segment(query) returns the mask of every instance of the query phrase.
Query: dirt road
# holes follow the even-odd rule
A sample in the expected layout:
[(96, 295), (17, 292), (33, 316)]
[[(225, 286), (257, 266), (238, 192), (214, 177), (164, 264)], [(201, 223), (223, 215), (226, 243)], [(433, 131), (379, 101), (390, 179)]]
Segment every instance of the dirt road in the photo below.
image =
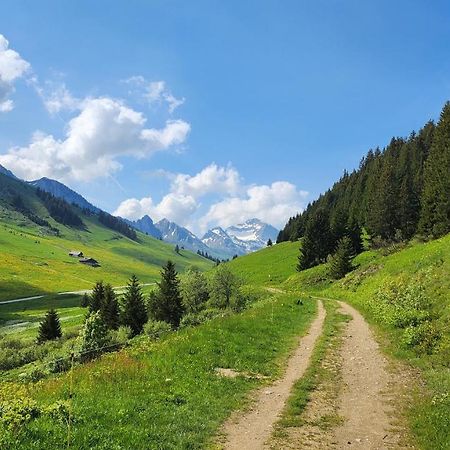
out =
[(265, 387), (257, 392), (255, 401), (250, 411), (231, 417), (224, 427), (224, 433), (226, 437), (224, 449), (247, 450), (256, 450), (264, 448), (265, 443), (272, 433), (274, 426), (296, 380), (300, 378), (308, 367), (310, 357), (317, 339), (321, 333), (325, 316), (325, 312), (322, 302), (318, 300), (318, 315), (313, 322), (307, 335), (302, 338), (295, 352), (288, 361), (286, 372), (283, 377), (271, 385)]
[(400, 432), (394, 427), (393, 385), (396, 381), (387, 368), (388, 363), (386, 359), (381, 353), (378, 346), (368, 325), (360, 313), (346, 303), (339, 302), (343, 311), (352, 317), (345, 333), (341, 354), (342, 364), (342, 379), (344, 387), (340, 396), (338, 405), (339, 414), (343, 419), (343, 423), (334, 430), (334, 442), (337, 448), (385, 449), (398, 447)]
[(271, 386), (263, 389), (256, 394), (256, 399), (251, 410), (243, 414), (236, 414), (225, 424), (224, 431), (226, 438), (225, 449), (255, 450), (268, 448), (277, 449), (387, 449), (410, 448), (405, 442), (405, 430), (399, 428), (397, 413), (394, 406), (400, 392), (404, 386), (398, 375), (394, 375), (388, 367), (388, 361), (382, 354), (369, 326), (360, 313), (346, 303), (339, 302), (341, 311), (352, 318), (344, 327), (341, 337), (336, 337), (338, 343), (322, 362), (322, 366), (331, 371), (325, 382), (312, 391), (310, 400), (302, 415), (302, 426), (286, 428), (275, 437), (271, 435), (288, 398), (294, 382), (303, 375), (308, 365), (313, 347), (322, 330), (325, 314), (322, 304), (319, 299), (319, 313), (312, 325), (308, 335), (301, 339), (299, 346), (295, 353), (289, 360), (285, 375)]

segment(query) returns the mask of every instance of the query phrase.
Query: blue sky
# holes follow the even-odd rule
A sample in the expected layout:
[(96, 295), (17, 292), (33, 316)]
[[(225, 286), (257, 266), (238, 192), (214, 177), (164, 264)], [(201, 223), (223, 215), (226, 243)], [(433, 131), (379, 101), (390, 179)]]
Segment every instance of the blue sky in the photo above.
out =
[(156, 219), (166, 216), (200, 233), (212, 225), (226, 225), (255, 216), (281, 227), (288, 217), (327, 188), (347, 169), (353, 169), (369, 148), (386, 145), (392, 136), (407, 135), (430, 119), (437, 119), (444, 102), (450, 98), (450, 3), (443, 1), (428, 2), (413, 0), (384, 1), (189, 1), (13, 1), (0, 1), (0, 34), (4, 36), (0, 69), (0, 162), (24, 178), (51, 177), (61, 180), (104, 209), (134, 218), (146, 212)]

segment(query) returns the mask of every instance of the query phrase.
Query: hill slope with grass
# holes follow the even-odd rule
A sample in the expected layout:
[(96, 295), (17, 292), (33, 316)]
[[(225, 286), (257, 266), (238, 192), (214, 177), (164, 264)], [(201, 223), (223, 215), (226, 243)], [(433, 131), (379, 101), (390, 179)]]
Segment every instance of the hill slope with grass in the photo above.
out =
[(365, 251), (354, 259), (355, 269), (340, 280), (334, 282), (328, 275), (328, 265), (324, 264), (299, 272), (295, 270), (299, 248), (299, 242), (286, 242), (250, 255), (233, 260), (230, 265), (236, 273), (242, 274), (247, 283), (261, 283), (279, 289), (349, 302), (359, 310), (377, 331), (384, 352), (395, 360), (406, 362), (417, 375), (417, 390), (413, 393), (408, 418), (410, 426), (421, 448), (446, 448), (444, 443), (450, 441), (450, 402), (448, 396), (450, 381), (448, 366), (450, 359), (450, 234), (439, 239), (427, 242), (413, 241), (407, 244), (396, 244), (384, 249)]
[[(95, 281), (101, 279), (116, 286), (125, 284), (130, 275), (135, 273), (142, 282), (153, 282), (159, 275), (160, 268), (169, 258), (175, 262), (178, 270), (182, 271), (191, 266), (195, 266), (204, 271), (213, 265), (210, 261), (191, 252), (182, 250), (176, 254), (173, 246), (138, 232), (134, 240), (100, 223), (98, 215), (66, 203), (65, 207), (82, 221), (82, 226), (68, 226), (54, 219), (41, 198), (36, 193), (36, 189), (0, 173), (0, 301), (40, 294), (89, 289)], [(81, 264), (78, 259), (68, 256), (71, 250), (82, 251), (85, 256), (94, 258), (100, 263), (100, 267), (94, 268)]]

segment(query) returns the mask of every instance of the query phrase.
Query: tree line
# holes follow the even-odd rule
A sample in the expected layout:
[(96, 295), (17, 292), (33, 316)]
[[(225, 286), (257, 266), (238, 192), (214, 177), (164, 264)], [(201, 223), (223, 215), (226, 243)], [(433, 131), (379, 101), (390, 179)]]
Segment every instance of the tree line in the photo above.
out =
[(135, 230), (126, 223), (126, 222), (119, 218), (111, 215), (101, 210), (98, 214), (98, 219), (100, 223), (109, 228), (116, 231), (133, 240), (137, 241), (137, 234)]
[(80, 228), (84, 228), (85, 226), (81, 218), (73, 211), (71, 206), (64, 200), (60, 198), (56, 197), (49, 193), (39, 188), (36, 188), (36, 194), (42, 201), (48, 211), (50, 216), (57, 222), (68, 226)]
[[(136, 275), (131, 277), (122, 295), (118, 296), (110, 284), (105, 284), (100, 281), (95, 284), (90, 294), (84, 294), (81, 301), (81, 306), (86, 307), (88, 311), (80, 337), (80, 351), (84, 352), (101, 348), (108, 344), (108, 334), (123, 328), (128, 337), (135, 337), (143, 332), (152, 336), (159, 330), (174, 330), (183, 325), (187, 326), (200, 323), (216, 314), (215, 312), (229, 309), (238, 311), (244, 308), (246, 300), (241, 291), (241, 281), (226, 265), (219, 265), (209, 278), (196, 268), (190, 268), (184, 276), (179, 276), (173, 262), (169, 261), (161, 270), (161, 278), (154, 290), (146, 297)], [(60, 338), (63, 334), (56, 310), (49, 310), (40, 324), (37, 341), (40, 343)]]
[(298, 269), (302, 270), (325, 261), (330, 254), (334, 254), (341, 243), (341, 247), (345, 246), (350, 253), (356, 254), (362, 251), (361, 240), (361, 230), (365, 230), (372, 246), (381, 246), (395, 242), (408, 240), (417, 235), (427, 238), (437, 238), (450, 232), (450, 102), (446, 102), (437, 124), (430, 121), (417, 133), (413, 133), (407, 138), (393, 138), (383, 150), (377, 149), (369, 151), (361, 161), (359, 167), (351, 173), (345, 172), (338, 182), (316, 200), (308, 205), (304, 212), (290, 219), (278, 236), (277, 242), (302, 240), (302, 248)]

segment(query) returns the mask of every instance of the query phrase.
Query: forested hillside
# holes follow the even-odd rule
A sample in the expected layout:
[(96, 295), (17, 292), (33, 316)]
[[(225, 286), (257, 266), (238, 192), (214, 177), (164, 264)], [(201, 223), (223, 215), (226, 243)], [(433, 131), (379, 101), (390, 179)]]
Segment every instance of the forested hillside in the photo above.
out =
[(290, 219), (284, 229), (280, 231), (277, 242), (298, 240), (303, 237), (308, 243), (304, 242), (303, 249), (314, 255), (309, 257), (302, 268), (310, 267), (326, 260), (327, 256), (335, 251), (338, 241), (346, 235), (353, 239), (353, 250), (357, 254), (362, 248), (355, 238), (361, 229), (365, 230), (374, 246), (392, 242), (408, 240), (415, 235), (435, 238), (450, 232), (450, 102), (443, 107), (438, 123), (428, 122), (422, 129), (406, 138), (393, 138), (386, 148), (370, 150), (360, 163), (359, 168), (350, 173), (345, 172), (339, 181), (330, 189), (307, 207), (304, 212)]

